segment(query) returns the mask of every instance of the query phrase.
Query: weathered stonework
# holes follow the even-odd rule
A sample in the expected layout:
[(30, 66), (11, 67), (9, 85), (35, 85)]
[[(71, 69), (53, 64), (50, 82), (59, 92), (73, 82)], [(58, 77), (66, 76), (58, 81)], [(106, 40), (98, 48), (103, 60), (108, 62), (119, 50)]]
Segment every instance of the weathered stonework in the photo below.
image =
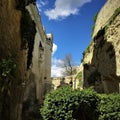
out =
[(120, 7), (120, 1), (118, 0), (112, 1), (114, 0), (108, 0), (104, 6), (100, 11), (96, 20), (94, 32), (92, 38), (93, 38), (93, 42), (91, 43), (89, 52), (86, 53), (84, 57), (83, 64), (84, 62), (84, 68), (83, 72), (84, 76), (83, 75), (84, 81), (84, 87), (94, 86), (94, 87), (97, 92), (104, 93), (102, 92), (106, 93), (119, 92), (120, 74), (120, 50), (120, 14), (117, 15), (112, 22), (112, 23), (109, 24), (110, 19), (114, 13), (117, 8)]
[(65, 85), (71, 86), (73, 89), (79, 88), (79, 79), (77, 79), (75, 75), (71, 75), (73, 76), (59, 77), (57, 77), (52, 79), (52, 85), (54, 90)]
[[(53, 41), (53, 37), (52, 34), (46, 34), (45, 30), (40, 19), (40, 16), (37, 8), (36, 5), (32, 4), (30, 4), (30, 5), (26, 7), (30, 13), (30, 14), (36, 25), (36, 28), (37, 32), (35, 38), (34, 47), (33, 51), (32, 64), (29, 71), (29, 79), (26, 86), (27, 86), (26, 89), (24, 96), (24, 103), (23, 112), (23, 119), (27, 119), (31, 117), (32, 119), (32, 114), (36, 115), (39, 110), (41, 104), (43, 103), (44, 97), (47, 91), (49, 91), (51, 88), (51, 57)], [(27, 110), (26, 108), (26, 104), (28, 104), (29, 103)], [(35, 116), (39, 116), (41, 114), (39, 114)], [(24, 116), (25, 115), (26, 113), (26, 116)]]
[[(17, 10), (16, 7), (16, 1), (14, 0), (10, 0), (6, 1), (4, 0), (0, 0), (0, 61), (1, 59), (5, 59), (8, 57), (14, 56), (16, 57), (17, 67), (16, 74), (14, 78), (12, 78), (12, 81), (9, 87), (9, 89), (5, 94), (5, 92), (1, 92), (1, 87), (0, 90), (0, 119), (3, 120), (20, 120), (21, 118), (21, 113), (23, 96), (23, 92), (24, 88), (23, 83), (26, 81), (27, 77), (27, 70), (26, 72), (27, 64), (27, 51), (25, 50), (21, 50), (21, 30), (20, 32), (21, 11)], [(9, 90), (9, 94), (8, 93)]]

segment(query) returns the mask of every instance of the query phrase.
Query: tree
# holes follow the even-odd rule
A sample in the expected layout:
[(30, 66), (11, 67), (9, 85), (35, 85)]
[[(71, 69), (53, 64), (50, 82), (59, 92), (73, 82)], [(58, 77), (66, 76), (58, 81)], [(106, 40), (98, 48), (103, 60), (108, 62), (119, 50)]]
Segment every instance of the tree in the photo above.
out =
[(76, 72), (76, 67), (74, 63), (73, 64), (73, 59), (71, 54), (66, 54), (63, 60), (63, 65), (62, 65), (65, 69), (65, 75), (69, 76), (75, 74)]

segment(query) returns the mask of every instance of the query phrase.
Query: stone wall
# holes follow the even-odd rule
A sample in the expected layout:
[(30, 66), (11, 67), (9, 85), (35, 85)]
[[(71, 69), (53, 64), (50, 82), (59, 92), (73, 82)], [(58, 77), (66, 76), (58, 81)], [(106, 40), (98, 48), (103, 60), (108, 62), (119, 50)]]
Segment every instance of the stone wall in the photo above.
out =
[(21, 30), (20, 32), (21, 11), (17, 10), (16, 7), (16, 1), (14, 0), (10, 0), (6, 1), (4, 0), (0, 0), (0, 60), (4, 58), (5, 59), (9, 58), (10, 57), (14, 57), (16, 58), (17, 66), (16, 74), (15, 76), (10, 83), (9, 90), (8, 90), (5, 92), (1, 92), (1, 89), (0, 92), (0, 119), (3, 120), (20, 120), (21, 118), (22, 101), (23, 97), (23, 92), (24, 88), (23, 84), (26, 80), (27, 72), (26, 70), (27, 66), (26, 61), (27, 63), (27, 51), (25, 50), (21, 50)]
[(79, 83), (79, 78), (78, 80), (74, 74), (73, 76), (59, 77), (53, 78), (52, 81), (52, 85), (54, 90), (56, 90), (56, 89), (65, 85), (71, 86), (73, 89), (80, 88)]
[(93, 38), (97, 33), (98, 31), (107, 24), (109, 19), (113, 14), (117, 7), (118, 8), (120, 5), (120, 0), (106, 0), (106, 3), (99, 12), (97, 18), (95, 25), (94, 33), (93, 34)]
[[(29, 119), (40, 119), (40, 115), (38, 111), (39, 111), (40, 107), (43, 103), (44, 98), (46, 91), (51, 89), (51, 60), (52, 46), (53, 38), (51, 34), (50, 35), (49, 33), (50, 37), (48, 37), (42, 24), (38, 10), (36, 5), (35, 4), (31, 4), (26, 7), (28, 10), (30, 14), (36, 25), (36, 28), (37, 32), (35, 38), (34, 47), (33, 51), (32, 64), (29, 71), (29, 80), (28, 80), (26, 89), (24, 95), (23, 113), (23, 120)], [(27, 104), (27, 108), (26, 106)]]
[(105, 92), (106, 93), (119, 92), (120, 74), (119, 67), (120, 69), (120, 56), (119, 58), (120, 52), (120, 14), (116, 16), (112, 22), (110, 24), (110, 19), (114, 13), (117, 8), (120, 7), (120, 1), (118, 0), (112, 1), (114, 0), (108, 0), (104, 6), (100, 11), (98, 15), (94, 30), (92, 43), (89, 48), (90, 48), (90, 51), (85, 54), (83, 62), (84, 64), (84, 71), (83, 69), (84, 75), (84, 87), (94, 86), (94, 87), (96, 91), (101, 93)]

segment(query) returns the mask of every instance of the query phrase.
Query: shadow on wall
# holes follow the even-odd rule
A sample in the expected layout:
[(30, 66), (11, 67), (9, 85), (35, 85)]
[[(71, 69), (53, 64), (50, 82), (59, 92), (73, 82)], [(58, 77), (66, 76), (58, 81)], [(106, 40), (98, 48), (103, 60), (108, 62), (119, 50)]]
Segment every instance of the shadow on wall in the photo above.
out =
[(93, 86), (96, 91), (100, 93), (108, 93), (119, 92), (119, 84), (120, 76), (119, 78), (116, 74), (116, 60), (115, 51), (114, 47), (111, 42), (107, 42), (106, 38), (105, 37), (105, 28), (104, 28), (100, 30), (94, 39), (93, 57), (91, 63), (92, 64), (84, 64), (84, 87), (88, 87)]
[(32, 119), (37, 120), (39, 120), (37, 119), (41, 120), (41, 116), (39, 111), (40, 107), (40, 104), (36, 97), (36, 87), (34, 79), (35, 79), (34, 76), (35, 78), (34, 74), (31, 73), (30, 76), (30, 80), (26, 88), (24, 95), (24, 99), (22, 111), (22, 120), (34, 120)]

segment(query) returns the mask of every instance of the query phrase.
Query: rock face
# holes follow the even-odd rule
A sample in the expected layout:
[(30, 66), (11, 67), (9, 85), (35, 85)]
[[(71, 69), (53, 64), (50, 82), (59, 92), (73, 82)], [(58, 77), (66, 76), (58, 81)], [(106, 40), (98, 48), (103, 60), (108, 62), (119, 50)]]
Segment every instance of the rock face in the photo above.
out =
[[(16, 7), (16, 1), (14, 0), (10, 0), (6, 1), (4, 0), (0, 0), (0, 62), (3, 58), (4, 59), (8, 60), (8, 58), (15, 58), (15, 61), (17, 65), (16, 72), (15, 76), (12, 75), (12, 77), (8, 83), (7, 81), (6, 90), (4, 87), (2, 83), (1, 82), (3, 79), (0, 75), (0, 119), (3, 120), (20, 120), (21, 118), (22, 101), (23, 97), (23, 88), (24, 90), (23, 82), (26, 81), (26, 77), (27, 73), (26, 69), (27, 67), (27, 51), (25, 50), (21, 50), (21, 30), (20, 32), (21, 11), (17, 10)], [(4, 77), (4, 80), (7, 80), (7, 76), (6, 78)], [(0, 69), (2, 69), (1, 67)]]
[[(6, 1), (4, 0), (0, 0), (0, 119), (3, 120), (21, 120), (21, 118), (24, 107), (31, 112), (27, 111), (30, 113), (35, 113), (31, 110), (34, 110), (38, 112), (37, 116), (39, 113), (39, 108), (43, 101), (43, 98), (46, 92), (47, 91), (51, 89), (51, 78), (50, 80), (51, 72), (51, 57), (53, 38), (52, 34), (46, 34), (41, 22), (40, 18), (35, 2), (35, 0), (10, 0)], [(23, 105), (23, 98), (25, 103), (28, 103)], [(34, 119), (35, 118), (34, 114), (32, 114)], [(26, 6), (28, 6), (27, 10)], [(30, 109), (29, 108), (30, 105)]]
[(84, 81), (84, 87), (87, 87), (94, 86), (95, 90), (98, 92), (102, 93), (106, 93), (119, 92), (120, 90), (119, 84), (120, 84), (120, 40), (120, 0), (107, 0), (106, 4), (103, 7), (98, 14), (92, 38), (92, 41), (90, 45), (86, 51), (84, 57), (83, 61), (84, 65), (84, 69), (83, 71), (84, 77), (83, 75)]

